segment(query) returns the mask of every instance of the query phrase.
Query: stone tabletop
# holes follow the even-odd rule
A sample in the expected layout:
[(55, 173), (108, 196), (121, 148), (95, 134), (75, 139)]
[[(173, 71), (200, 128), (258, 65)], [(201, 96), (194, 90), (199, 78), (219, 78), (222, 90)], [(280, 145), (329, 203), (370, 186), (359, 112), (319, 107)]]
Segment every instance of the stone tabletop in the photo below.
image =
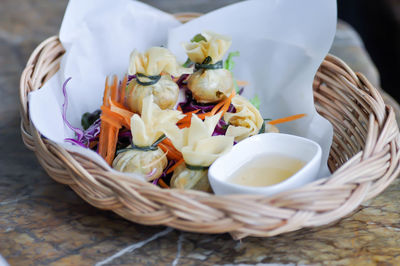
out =
[[(258, 238), (248, 237), (241, 241), (234, 241), (229, 234), (215, 235), (195, 234), (164, 227), (153, 227), (136, 224), (125, 220), (113, 213), (94, 208), (81, 199), (68, 187), (57, 183), (50, 178), (39, 165), (34, 154), (24, 147), (19, 132), (18, 96), (19, 77), (29, 55), (42, 40), (57, 33), (67, 1), (63, 0), (1, 0), (0, 11), (0, 253), (10, 265), (185, 265), (282, 264), (286, 265), (307, 264), (400, 265), (400, 184), (398, 179), (381, 195), (365, 203), (350, 216), (332, 225), (310, 229), (305, 229), (271, 238)], [(340, 56), (355, 69), (367, 74), (371, 81), (379, 86), (379, 75), (362, 47), (362, 43), (348, 25), (341, 23), (331, 52)], [(210, 0), (192, 1), (177, 0), (163, 1), (150, 0), (145, 1), (168, 12), (182, 12), (187, 11), (206, 12), (235, 1), (214, 1)], [(385, 97), (398, 111), (397, 103), (385, 93)]]

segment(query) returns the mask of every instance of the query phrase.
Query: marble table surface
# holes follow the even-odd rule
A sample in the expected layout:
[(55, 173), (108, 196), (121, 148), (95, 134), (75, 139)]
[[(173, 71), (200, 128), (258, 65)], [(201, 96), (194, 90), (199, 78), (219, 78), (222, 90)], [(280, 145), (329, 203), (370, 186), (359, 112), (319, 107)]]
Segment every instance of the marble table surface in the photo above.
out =
[[(110, 212), (97, 209), (84, 202), (68, 187), (57, 183), (50, 178), (39, 165), (34, 154), (24, 147), (19, 131), (18, 94), (19, 77), (29, 55), (42, 40), (57, 33), (67, 1), (63, 0), (1, 0), (0, 11), (0, 253), (10, 265), (200, 265), (244, 265), (248, 264), (271, 265), (294, 265), (298, 264), (315, 265), (325, 264), (330, 265), (400, 265), (400, 183), (397, 179), (381, 195), (363, 204), (350, 216), (328, 226), (301, 230), (270, 238), (258, 238), (248, 237), (241, 241), (234, 241), (229, 234), (213, 235), (190, 233), (163, 227), (144, 226), (127, 221)], [(356, 33), (345, 24), (340, 24), (332, 52), (342, 57), (355, 69), (366, 73), (372, 82), (379, 85), (379, 76)], [(152, 0), (147, 2), (171, 13), (187, 11), (206, 12), (235, 1), (214, 1), (210, 0), (192, 1), (177, 0), (163, 1)], [(396, 102), (385, 93), (385, 99), (399, 110)]]

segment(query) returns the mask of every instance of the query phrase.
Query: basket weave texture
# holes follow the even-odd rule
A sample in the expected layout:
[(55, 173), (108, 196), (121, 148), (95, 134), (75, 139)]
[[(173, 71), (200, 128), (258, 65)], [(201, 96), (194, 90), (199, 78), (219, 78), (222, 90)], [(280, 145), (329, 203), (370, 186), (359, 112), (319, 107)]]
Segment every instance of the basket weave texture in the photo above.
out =
[[(340, 219), (353, 211), (363, 202), (379, 194), (396, 178), (400, 171), (399, 130), (396, 122), (393, 108), (385, 104), (380, 94), (362, 74), (353, 72), (344, 62), (334, 56), (328, 55), (323, 62), (314, 79), (314, 98), (317, 111), (332, 123), (334, 130), (334, 136), (328, 164), (333, 174), (300, 188), (268, 197), (257, 195), (240, 195), (218, 196), (203, 192), (189, 190), (163, 189), (146, 182), (128, 178), (120, 174), (111, 172), (82, 155), (67, 151), (56, 143), (42, 137), (30, 120), (28, 112), (28, 93), (39, 89), (59, 68), (59, 63), (64, 51), (58, 37), (54, 36), (41, 43), (32, 54), (21, 77), (20, 92), (21, 133), (25, 145), (35, 153), (40, 163), (49, 175), (58, 182), (68, 185), (81, 197), (95, 207), (112, 211), (127, 219), (138, 223), (150, 225), (165, 225), (188, 231), (207, 233), (231, 233), (234, 238), (238, 239), (248, 236), (268, 237), (308, 227), (324, 225)], [(186, 22), (198, 14), (184, 14), (176, 17)]]

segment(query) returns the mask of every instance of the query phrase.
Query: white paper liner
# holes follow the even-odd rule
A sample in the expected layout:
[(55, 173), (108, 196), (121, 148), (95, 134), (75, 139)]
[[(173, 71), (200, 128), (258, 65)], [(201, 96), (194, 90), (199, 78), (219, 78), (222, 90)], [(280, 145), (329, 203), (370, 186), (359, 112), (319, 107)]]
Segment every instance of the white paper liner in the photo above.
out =
[[(240, 51), (240, 56), (234, 58), (235, 62), (234, 74), (237, 79), (249, 82), (244, 91), (244, 96), (249, 98), (257, 94), (261, 100), (261, 112), (264, 118), (274, 119), (304, 112), (307, 116), (299, 120), (279, 125), (281, 132), (293, 134), (311, 139), (319, 143), (323, 151), (322, 162), (319, 176), (328, 176), (329, 172), (326, 164), (333, 135), (332, 125), (316, 112), (313, 101), (312, 84), (315, 73), (329, 50), (336, 30), (336, 0), (305, 0), (301, 1), (281, 0), (272, 1), (256, 0), (245, 1), (222, 8), (204, 15), (183, 25), (170, 15), (140, 2), (125, 0), (110, 1), (106, 0), (70, 0), (60, 31), (60, 39), (66, 51), (62, 58), (60, 70), (39, 90), (29, 94), (29, 110), (31, 119), (36, 127), (45, 137), (63, 145), (66, 149), (79, 152), (103, 165), (107, 166), (104, 160), (93, 151), (65, 143), (63, 139), (73, 137), (73, 132), (64, 125), (62, 118), (62, 105), (64, 100), (61, 88), (63, 82), (69, 77), (73, 77), (68, 86), (68, 95), (69, 101), (67, 117), (72, 125), (79, 127), (82, 114), (100, 109), (106, 76), (116, 74), (121, 78), (127, 71), (130, 53), (134, 48), (142, 52), (153, 46), (167, 46), (183, 62), (187, 59), (181, 44), (188, 41), (196, 34), (205, 30), (209, 30), (232, 37), (232, 45), (229, 51)], [(143, 179), (140, 175), (132, 176)]]

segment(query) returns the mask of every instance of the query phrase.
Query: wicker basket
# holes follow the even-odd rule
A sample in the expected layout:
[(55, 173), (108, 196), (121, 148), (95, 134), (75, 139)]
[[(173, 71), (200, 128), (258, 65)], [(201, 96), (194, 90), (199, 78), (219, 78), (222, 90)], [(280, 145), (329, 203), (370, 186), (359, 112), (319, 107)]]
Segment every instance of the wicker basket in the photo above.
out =
[[(203, 192), (188, 190), (163, 189), (146, 182), (127, 178), (122, 175), (112, 173), (80, 154), (69, 152), (50, 140), (43, 138), (30, 121), (28, 110), (28, 93), (38, 89), (58, 70), (60, 60), (64, 52), (58, 37), (51, 37), (39, 45), (31, 56), (21, 77), (20, 92), (21, 131), (25, 145), (35, 152), (40, 163), (49, 175), (58, 182), (68, 185), (81, 197), (95, 207), (112, 211), (129, 220), (146, 225), (165, 225), (188, 231), (207, 233), (231, 233), (234, 238), (238, 239), (248, 236), (268, 237), (306, 227), (325, 225), (341, 218), (355, 210), (362, 202), (375, 196), (384, 190), (399, 174), (399, 132), (392, 106), (386, 106), (380, 94), (362, 74), (354, 73), (346, 64), (336, 57), (328, 55), (325, 59), (316, 75), (314, 83), (314, 95), (317, 111), (331, 122), (334, 128), (334, 136), (328, 164), (333, 174), (296, 190), (288, 191), (270, 197), (254, 195), (217, 196)], [(184, 22), (198, 15), (191, 14), (176, 16)]]

